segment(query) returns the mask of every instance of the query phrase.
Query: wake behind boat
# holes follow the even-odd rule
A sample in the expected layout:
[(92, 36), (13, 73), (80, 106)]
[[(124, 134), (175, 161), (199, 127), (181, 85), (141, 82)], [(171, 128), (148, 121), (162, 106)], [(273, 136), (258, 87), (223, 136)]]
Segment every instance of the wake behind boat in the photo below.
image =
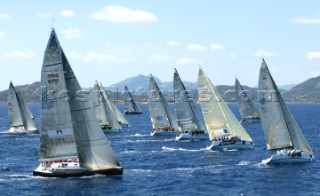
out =
[(198, 75), (198, 86), (199, 98), (203, 114), (209, 135), (212, 143), (207, 149), (211, 150), (216, 149), (222, 149), (226, 148), (231, 149), (243, 149), (252, 148), (253, 144), (253, 141), (249, 135), (245, 130), (240, 123), (233, 114), (221, 96), (217, 89), (212, 83), (200, 67)]
[(235, 87), (237, 96), (237, 101), (239, 108), (241, 118), (240, 122), (243, 123), (260, 121), (260, 116), (259, 112), (246, 92), (236, 77), (235, 83)]
[(175, 108), (178, 124), (182, 130), (180, 134), (176, 136), (176, 140), (205, 140), (209, 139), (209, 138), (204, 121), (203, 117), (198, 110), (195, 105), (193, 97), (190, 94), (185, 87), (176, 69), (175, 69), (174, 73), (173, 86), (175, 102)]
[[(113, 175), (118, 175), (123, 173), (122, 168), (97, 121), (93, 110), (89, 101), (80, 101), (73, 98), (85, 96), (71, 67), (60, 45), (60, 44), (53, 28), (45, 51), (41, 75), (41, 106), (40, 153), (40, 165), (32, 172), (35, 175), (50, 177), (64, 177), (90, 175), (98, 174)], [(68, 92), (68, 94), (62, 94), (58, 92)]]
[(152, 136), (161, 135), (176, 135), (180, 133), (180, 130), (178, 125), (177, 120), (173, 112), (170, 108), (162, 93), (159, 88), (154, 79), (152, 75), (150, 73), (149, 84), (148, 100), (149, 104), (150, 118), (152, 123), (153, 131), (151, 134)]
[(267, 164), (284, 163), (307, 162), (312, 161), (314, 157), (313, 152), (290, 111), (276, 85), (267, 66), (263, 58), (260, 70), (259, 81), (259, 97), (261, 105), (261, 119), (268, 150), (277, 150), (276, 154), (267, 159), (262, 161), (262, 163)]

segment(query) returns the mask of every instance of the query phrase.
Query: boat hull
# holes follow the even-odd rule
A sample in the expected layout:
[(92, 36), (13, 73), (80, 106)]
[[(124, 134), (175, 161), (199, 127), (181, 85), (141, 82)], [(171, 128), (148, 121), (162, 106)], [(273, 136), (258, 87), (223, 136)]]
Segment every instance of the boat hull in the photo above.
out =
[(244, 118), (240, 120), (240, 123), (243, 124), (248, 123), (252, 123), (261, 121), (260, 117), (253, 117), (251, 118)]
[(182, 140), (208, 140), (209, 138), (207, 134), (193, 134), (190, 132), (186, 132), (188, 133), (183, 133), (176, 136), (176, 140), (179, 140), (177, 141)]
[(263, 164), (277, 164), (294, 163), (300, 163), (309, 162), (313, 160), (313, 155), (307, 154), (302, 152), (300, 156), (291, 156), (287, 154), (280, 154), (278, 153), (271, 156), (270, 158), (263, 160), (262, 161)]
[(125, 111), (125, 114), (142, 114), (144, 112), (134, 111)]
[(65, 167), (53, 168), (46, 168), (41, 165), (33, 171), (33, 175), (37, 176), (50, 177), (70, 177), (87, 176), (99, 174), (106, 175), (122, 175), (123, 173), (123, 168), (121, 167), (107, 169), (97, 170), (89, 170), (82, 168), (78, 166)]
[(10, 130), (9, 128), (8, 133), (37, 133), (40, 131), (36, 130), (28, 130), (23, 127), (25, 126), (20, 126), (22, 127), (10, 127)]
[(213, 140), (211, 145), (206, 148), (209, 150), (214, 150), (231, 149), (248, 149), (253, 147), (253, 142), (251, 141), (242, 140), (234, 142), (228, 142), (221, 140)]
[(175, 130), (153, 130), (155, 131), (151, 132), (151, 136), (162, 136), (171, 135), (169, 136), (173, 135), (177, 135), (182, 132)]

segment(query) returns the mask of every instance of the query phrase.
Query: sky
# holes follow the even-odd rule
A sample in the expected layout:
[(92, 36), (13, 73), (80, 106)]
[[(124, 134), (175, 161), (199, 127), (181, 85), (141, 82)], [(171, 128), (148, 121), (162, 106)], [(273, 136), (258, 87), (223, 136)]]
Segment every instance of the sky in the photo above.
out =
[(239, 1), (223, 0), (173, 0), (129, 0), (93, 0), (89, 1), (81, 0), (68, 0), (64, 1), (52, 0), (32, 0), (24, 1), (13, 0), (0, 2), (0, 90), (8, 89), (10, 81), (15, 85), (30, 84), (40, 79), (44, 51), (47, 44), (52, 26), (56, 30), (60, 43), (82, 87), (87, 88), (93, 86), (96, 79), (106, 87), (130, 77), (153, 74), (162, 81), (172, 81), (174, 68), (177, 69), (183, 81), (195, 82), (200, 65), (214, 84), (219, 85), (233, 85), (236, 76), (241, 83), (252, 87), (257, 86), (260, 66), (263, 57), (267, 63), (275, 81), (279, 85), (298, 84), (310, 78), (320, 76), (320, 1), (312, 0), (307, 1), (299, 0), (243, 0)]

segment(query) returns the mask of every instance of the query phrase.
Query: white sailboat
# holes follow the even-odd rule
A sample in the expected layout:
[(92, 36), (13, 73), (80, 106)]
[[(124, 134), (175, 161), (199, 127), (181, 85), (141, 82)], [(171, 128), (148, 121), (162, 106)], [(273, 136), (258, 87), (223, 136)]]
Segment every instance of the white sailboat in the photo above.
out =
[(117, 117), (111, 104), (112, 101), (109, 98), (109, 97), (101, 83), (99, 85), (97, 81), (96, 80), (93, 90), (91, 91), (92, 99), (92, 106), (95, 112), (97, 120), (99, 123), (104, 132), (121, 132), (122, 128), (119, 122), (118, 121)]
[(277, 153), (273, 155), (269, 158), (261, 162), (267, 164), (276, 163), (281, 163), (302, 162), (311, 161), (314, 157), (313, 152), (305, 138), (302, 133), (298, 125), (285, 102), (278, 89), (276, 84), (273, 79), (267, 66), (263, 58), (262, 64), (260, 69), (259, 82), (259, 97), (261, 105), (261, 119), (268, 150), (277, 150)]
[(125, 109), (124, 113), (127, 114), (141, 114), (143, 113), (139, 107), (134, 100), (132, 95), (130, 91), (129, 91), (127, 86), (125, 86), (124, 91), (123, 97), (124, 99), (124, 105)]
[(237, 102), (238, 104), (241, 117), (241, 118), (240, 122), (243, 123), (249, 122), (260, 121), (260, 114), (259, 112), (246, 92), (236, 77), (235, 83), (235, 87), (237, 96)]
[(40, 164), (33, 172), (34, 175), (53, 177), (61, 177), (78, 176), (99, 174), (110, 175), (116, 175), (124, 173), (105, 135), (96, 120), (93, 109), (91, 108), (90, 101), (80, 99), (86, 96), (82, 90), (74, 73), (61, 47), (54, 29), (52, 29), (50, 37), (44, 55), (41, 78), (41, 102), (42, 106), (41, 111), (40, 148)]
[(180, 133), (180, 129), (178, 125), (177, 120), (173, 112), (170, 108), (162, 93), (159, 88), (154, 79), (152, 75), (150, 73), (149, 85), (148, 100), (150, 116), (152, 124), (153, 129), (154, 131), (150, 134), (153, 135), (176, 135)]
[(20, 93), (20, 92), (16, 91), (16, 90), (12, 82), (10, 82), (7, 99), (9, 117), (10, 125), (8, 132), (13, 133), (33, 133), (38, 131), (38, 130), (32, 117), (30, 109), (27, 106)]
[(175, 68), (173, 82), (173, 86), (175, 102), (175, 108), (178, 124), (181, 129), (181, 134), (177, 135), (176, 140), (203, 140), (209, 139), (205, 124), (203, 117), (198, 110), (194, 102), (194, 99), (186, 89), (176, 69)]
[(212, 142), (211, 146), (208, 147), (208, 149), (221, 149), (225, 148), (232, 149), (240, 149), (251, 148), (253, 145), (253, 141), (249, 135), (245, 130), (240, 123), (236, 118), (223, 99), (217, 89), (211, 82), (200, 67), (198, 75), (198, 86), (199, 98), (201, 105), (203, 114), (207, 128), (210, 139)]

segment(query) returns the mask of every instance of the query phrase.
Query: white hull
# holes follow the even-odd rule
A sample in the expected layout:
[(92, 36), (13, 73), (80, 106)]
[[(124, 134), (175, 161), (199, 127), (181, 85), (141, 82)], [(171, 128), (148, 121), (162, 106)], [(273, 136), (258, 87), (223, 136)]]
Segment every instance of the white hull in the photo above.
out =
[(24, 126), (19, 126), (21, 127), (9, 127), (11, 128), (7, 131), (10, 133), (34, 133), (38, 132), (38, 130), (34, 130), (30, 131), (24, 128)]
[(294, 156), (290, 155), (285, 151), (284, 152), (286, 153), (280, 153), (280, 151), (278, 151), (277, 154), (272, 155), (270, 158), (263, 160), (262, 161), (263, 164), (273, 164), (290, 163), (296, 163), (309, 162), (313, 160), (313, 155), (309, 154), (307, 154), (303, 152), (298, 156), (299, 155)]
[(49, 163), (51, 164), (45, 163), (40, 163), (40, 164), (33, 172), (34, 175), (36, 175), (48, 177), (63, 177), (82, 176), (98, 174), (113, 175), (122, 174), (122, 168), (120, 167), (113, 168), (96, 171), (92, 171), (84, 168), (81, 168), (78, 162), (60, 162), (56, 163)]
[(240, 120), (240, 122), (241, 124), (248, 123), (258, 122), (262, 120), (261, 119), (256, 117), (252, 117), (254, 118), (245, 118)]
[(252, 148), (254, 144), (253, 143), (252, 141), (239, 140), (239, 141), (234, 142), (219, 140), (213, 140), (211, 145), (206, 148), (209, 150), (219, 150), (227, 148), (228, 149), (245, 149)]
[(192, 134), (192, 132), (185, 132), (187, 133), (183, 133), (176, 136), (176, 140), (207, 140), (209, 139), (208, 134)]
[(151, 132), (151, 136), (167, 136), (165, 135), (173, 136), (177, 135), (182, 132), (174, 130), (153, 130), (155, 131)]

